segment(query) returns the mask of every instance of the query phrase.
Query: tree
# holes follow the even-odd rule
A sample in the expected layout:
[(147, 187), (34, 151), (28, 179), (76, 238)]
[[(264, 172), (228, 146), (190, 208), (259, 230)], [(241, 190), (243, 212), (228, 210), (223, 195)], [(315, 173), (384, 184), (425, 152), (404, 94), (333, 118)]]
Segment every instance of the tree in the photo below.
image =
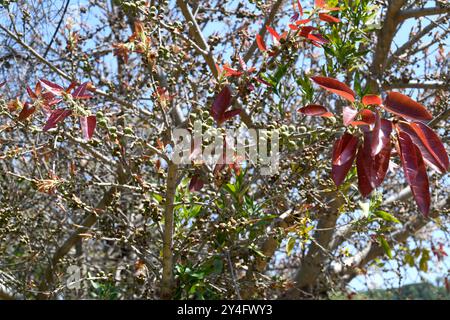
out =
[[(25, 1), (1, 1), (0, 32), (1, 95), (0, 136), (1, 189), (0, 230), (0, 298), (162, 298), (166, 299), (263, 298), (274, 299), (325, 298), (336, 292), (347, 292), (349, 282), (373, 268), (389, 269), (389, 261), (399, 269), (437, 270), (446, 278), (448, 271), (430, 262), (446, 263), (445, 241), (432, 230), (441, 230), (448, 237), (448, 105), (448, 20), (450, 7), (444, 2), (394, 0), (302, 1), (153, 1)], [(227, 130), (243, 125), (272, 151), (278, 150), (273, 173), (261, 163), (263, 153), (248, 161), (252, 149), (246, 144), (241, 155), (229, 140), (220, 140)], [(219, 162), (198, 161), (202, 148), (213, 142), (233, 152), (215, 151)], [(189, 150), (187, 165), (173, 160), (185, 141)], [(186, 138), (199, 130), (203, 133), (203, 146)]]

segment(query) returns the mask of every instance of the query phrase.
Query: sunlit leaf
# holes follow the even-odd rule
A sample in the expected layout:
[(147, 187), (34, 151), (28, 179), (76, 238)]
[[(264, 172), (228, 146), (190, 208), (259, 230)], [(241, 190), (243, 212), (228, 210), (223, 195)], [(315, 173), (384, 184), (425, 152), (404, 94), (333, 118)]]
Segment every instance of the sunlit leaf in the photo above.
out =
[(352, 102), (356, 101), (355, 100), (355, 93), (345, 84), (335, 79), (326, 77), (319, 76), (311, 77), (311, 79), (317, 84), (323, 88), (331, 92), (335, 93), (348, 100)]
[(407, 96), (397, 92), (389, 92), (382, 106), (384, 108), (390, 112), (397, 115), (410, 120), (432, 120), (432, 114), (421, 104), (413, 100)]

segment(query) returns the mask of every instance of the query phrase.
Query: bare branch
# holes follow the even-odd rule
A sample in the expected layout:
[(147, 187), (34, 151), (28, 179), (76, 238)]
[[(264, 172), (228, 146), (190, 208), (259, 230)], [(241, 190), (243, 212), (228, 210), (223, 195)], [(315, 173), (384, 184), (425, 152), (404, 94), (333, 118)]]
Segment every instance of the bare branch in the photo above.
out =
[(412, 9), (401, 11), (399, 18), (402, 21), (411, 18), (417, 18), (426, 16), (443, 14), (450, 13), (450, 7), (435, 7), (431, 8), (426, 8)]

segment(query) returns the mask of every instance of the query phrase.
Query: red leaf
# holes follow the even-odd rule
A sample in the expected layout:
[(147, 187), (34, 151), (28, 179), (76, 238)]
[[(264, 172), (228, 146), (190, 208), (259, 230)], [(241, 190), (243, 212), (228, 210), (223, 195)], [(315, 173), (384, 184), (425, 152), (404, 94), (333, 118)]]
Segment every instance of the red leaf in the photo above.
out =
[(312, 80), (317, 84), (323, 88), (329, 91), (337, 94), (344, 98), (352, 102), (356, 101), (355, 100), (355, 93), (345, 84), (335, 79), (327, 77), (317, 76), (315, 77), (311, 77)]
[(42, 87), (46, 89), (48, 91), (57, 96), (61, 96), (63, 91), (65, 91), (64, 88), (50, 81), (43, 79), (38, 80), (41, 82)]
[(429, 184), (425, 166), (422, 156), (419, 149), (412, 141), (412, 140), (408, 134), (404, 132), (399, 132), (398, 137), (400, 156), (405, 176), (420, 211), (427, 217), (429, 213), (431, 199), (430, 199)]
[(45, 132), (54, 127), (61, 121), (63, 120), (70, 115), (71, 115), (72, 111), (71, 110), (59, 109), (55, 109), (50, 115), (43, 129), (44, 133)]
[(230, 67), (226, 64), (222, 67), (224, 68), (222, 69), (226, 71), (225, 75), (226, 77), (235, 76), (239, 77), (240, 76), (244, 73), (242, 72), (237, 70)]
[(398, 122), (397, 127), (400, 131), (406, 132), (417, 146), (421, 152), (425, 162), (433, 169), (443, 174), (449, 169), (449, 159), (444, 146), (437, 134), (425, 124), (418, 122), (414, 123)]
[(315, 0), (315, 6), (319, 8), (324, 8), (326, 5), (326, 1), (324, 0)]
[(18, 120), (22, 120), (21, 121), (26, 119), (34, 113), (36, 109), (35, 108), (32, 104), (30, 107), (30, 105), (27, 101), (23, 106), (22, 110), (21, 111), (18, 116)]
[(4, 81), (0, 83), (0, 88), (4, 86), (6, 83), (6, 81)]
[(196, 175), (193, 175), (189, 184), (189, 188), (188, 186), (190, 192), (194, 192), (198, 191), (202, 189), (204, 185), (204, 181), (202, 180), (198, 174), (194, 174)]
[(343, 122), (345, 126), (348, 126), (354, 119), (358, 113), (358, 112), (359, 111), (352, 107), (346, 106), (343, 110)]
[(390, 143), (390, 135), (392, 131), (392, 123), (385, 119), (381, 119), (378, 112), (376, 112), (375, 115), (376, 118), (375, 125), (372, 132), (371, 153), (372, 157), (376, 156), (386, 145)]
[(256, 42), (258, 47), (262, 52), (266, 52), (267, 50), (265, 43), (262, 37), (260, 36), (262, 35), (257, 34), (256, 37)]
[(92, 98), (92, 94), (91, 96), (88, 92), (87, 94), (86, 91), (90, 83), (88, 82), (86, 82), (82, 84), (76, 89), (74, 91), (72, 94), (72, 97), (76, 99), (88, 99)]
[[(341, 185), (344, 181), (346, 176), (352, 165), (355, 158), (358, 145), (358, 139), (349, 133), (345, 133), (342, 137), (335, 142), (333, 149), (333, 154), (332, 156), (333, 162), (331, 174), (334, 182), (337, 186)], [(336, 164), (337, 160), (340, 156), (343, 160), (342, 153), (346, 154), (345, 158), (348, 160), (340, 165)]]
[(364, 109), (360, 111), (359, 114), (361, 116), (361, 120), (353, 121), (351, 123), (352, 126), (369, 126), (375, 123), (376, 119), (375, 114), (374, 112), (368, 109)]
[(376, 117), (374, 112), (368, 109), (362, 109), (360, 113), (362, 121), (363, 121), (369, 124), (374, 124), (376, 120)]
[(300, 16), (304, 15), (303, 14), (303, 9), (301, 5), (300, 0), (297, 0), (297, 4)]
[(225, 121), (235, 116), (240, 114), (241, 110), (242, 109), (235, 109), (228, 111), (224, 113), (223, 117), (223, 121)]
[(295, 22), (296, 24), (297, 25), (309, 23), (311, 20), (309, 19), (301, 19), (303, 20), (299, 20)]
[(281, 37), (274, 29), (269, 26), (266, 26), (267, 31), (272, 35), (273, 39), (275, 45), (279, 45), (279, 41)]
[[(315, 30), (319, 30), (317, 28), (310, 26), (305, 26), (303, 27), (302, 27), (300, 32), (299, 35), (299, 36), (307, 38), (310, 33)], [(298, 21), (297, 24), (299, 24)]]
[(86, 140), (90, 140), (92, 137), (94, 133), (96, 126), (96, 116), (83, 116), (81, 117), (80, 118), (80, 123), (83, 135), (83, 136)]
[(38, 98), (38, 97), (28, 85), (26, 88), (26, 90), (30, 98), (34, 100)]
[(396, 92), (389, 92), (382, 107), (392, 113), (411, 120), (432, 120), (432, 115), (423, 105), (400, 93)]
[(326, 107), (319, 105), (311, 104), (309, 105), (308, 105), (299, 109), (298, 111), (308, 116), (313, 116), (330, 117), (334, 117), (334, 115), (330, 112), (328, 111)]
[(220, 124), (234, 116), (239, 114), (241, 110), (239, 109), (231, 110), (227, 112), (226, 111), (231, 105), (231, 91), (229, 87), (225, 86), (222, 90), (217, 96), (213, 103), (211, 110), (211, 114), (218, 124)]
[(325, 13), (319, 13), (319, 19), (326, 22), (331, 23), (339, 23), (341, 21), (340, 19)]
[(329, 40), (328, 40), (322, 36), (322, 35), (318, 33), (313, 33), (315, 34), (309, 33), (311, 34), (308, 34), (307, 38), (320, 44), (324, 44), (329, 43)]
[[(364, 134), (364, 146), (358, 150), (357, 162), (358, 182), (358, 186), (361, 194), (365, 197), (370, 194), (371, 191), (382, 183), (388, 170), (391, 152), (391, 146), (390, 141), (384, 145), (381, 151), (373, 158), (371, 154), (371, 151), (373, 132), (367, 131)], [(382, 124), (383, 127), (388, 126), (387, 124)]]
[(364, 147), (361, 145), (358, 150), (356, 161), (358, 180), (358, 188), (360, 192), (363, 197), (367, 197), (371, 193), (373, 189), (370, 178), (370, 172), (366, 169), (371, 168), (367, 164), (367, 154), (364, 150)]
[(369, 94), (370, 95), (366, 95), (362, 98), (362, 102), (365, 106), (374, 105), (381, 105), (382, 103), (381, 97), (377, 95)]
[(354, 153), (357, 147), (358, 142), (357, 138), (352, 136), (349, 134), (344, 134), (345, 139), (341, 140), (341, 145), (339, 145), (340, 150), (336, 149), (340, 151), (337, 154), (333, 155), (333, 165), (342, 165), (350, 160), (354, 155)]

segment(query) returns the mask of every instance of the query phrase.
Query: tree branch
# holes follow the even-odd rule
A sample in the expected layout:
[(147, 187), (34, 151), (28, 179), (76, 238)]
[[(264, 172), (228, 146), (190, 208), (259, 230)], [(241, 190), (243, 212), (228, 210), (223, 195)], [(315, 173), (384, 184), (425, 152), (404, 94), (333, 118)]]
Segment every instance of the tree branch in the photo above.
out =
[(436, 21), (434, 21), (430, 23), (414, 36), (395, 51), (389, 58), (386, 63), (386, 67), (392, 64), (396, 58), (402, 55), (417, 42), (423, 37), (433, 30), (435, 28), (440, 26), (440, 24), (444, 22), (447, 18), (448, 17), (444, 16)]
[(433, 15), (437, 15), (441, 14), (448, 13), (450, 12), (450, 7), (434, 7), (432, 8), (427, 8), (411, 9), (402, 11), (399, 15), (399, 19), (402, 21), (411, 18), (416, 18)]
[(378, 31), (377, 42), (373, 59), (370, 68), (371, 76), (368, 82), (369, 91), (376, 94), (379, 90), (378, 83), (381, 79), (386, 66), (386, 62), (390, 49), (392, 41), (396, 33), (397, 27), (400, 21), (399, 17), (398, 17), (402, 6), (405, 4), (406, 0), (394, 0), (389, 2), (389, 6), (385, 16), (382, 28)]
[(405, 89), (409, 88), (422, 89), (445, 89), (449, 87), (449, 84), (443, 83), (444, 82), (423, 83), (408, 83), (399, 82), (395, 83), (384, 84), (382, 88), (386, 90), (389, 89), (394, 89), (396, 88), (401, 89), (399, 88)]
[(161, 283), (161, 299), (171, 299), (173, 295), (174, 284), (173, 283), (173, 236), (174, 206), (174, 200), (177, 184), (177, 165), (171, 162), (168, 166), (165, 203), (164, 222), (163, 245), (163, 269)]
[[(266, 25), (271, 25), (271, 24), (275, 17), (278, 11), (282, 6), (284, 0), (277, 0), (273, 5), (271, 9), (269, 14), (264, 21), (263, 25), (259, 32), (259, 34), (263, 39), (267, 31), (266, 29)], [(256, 39), (255, 39), (248, 50), (246, 54), (244, 55), (243, 60), (246, 62), (248, 62), (254, 53), (257, 47)]]

